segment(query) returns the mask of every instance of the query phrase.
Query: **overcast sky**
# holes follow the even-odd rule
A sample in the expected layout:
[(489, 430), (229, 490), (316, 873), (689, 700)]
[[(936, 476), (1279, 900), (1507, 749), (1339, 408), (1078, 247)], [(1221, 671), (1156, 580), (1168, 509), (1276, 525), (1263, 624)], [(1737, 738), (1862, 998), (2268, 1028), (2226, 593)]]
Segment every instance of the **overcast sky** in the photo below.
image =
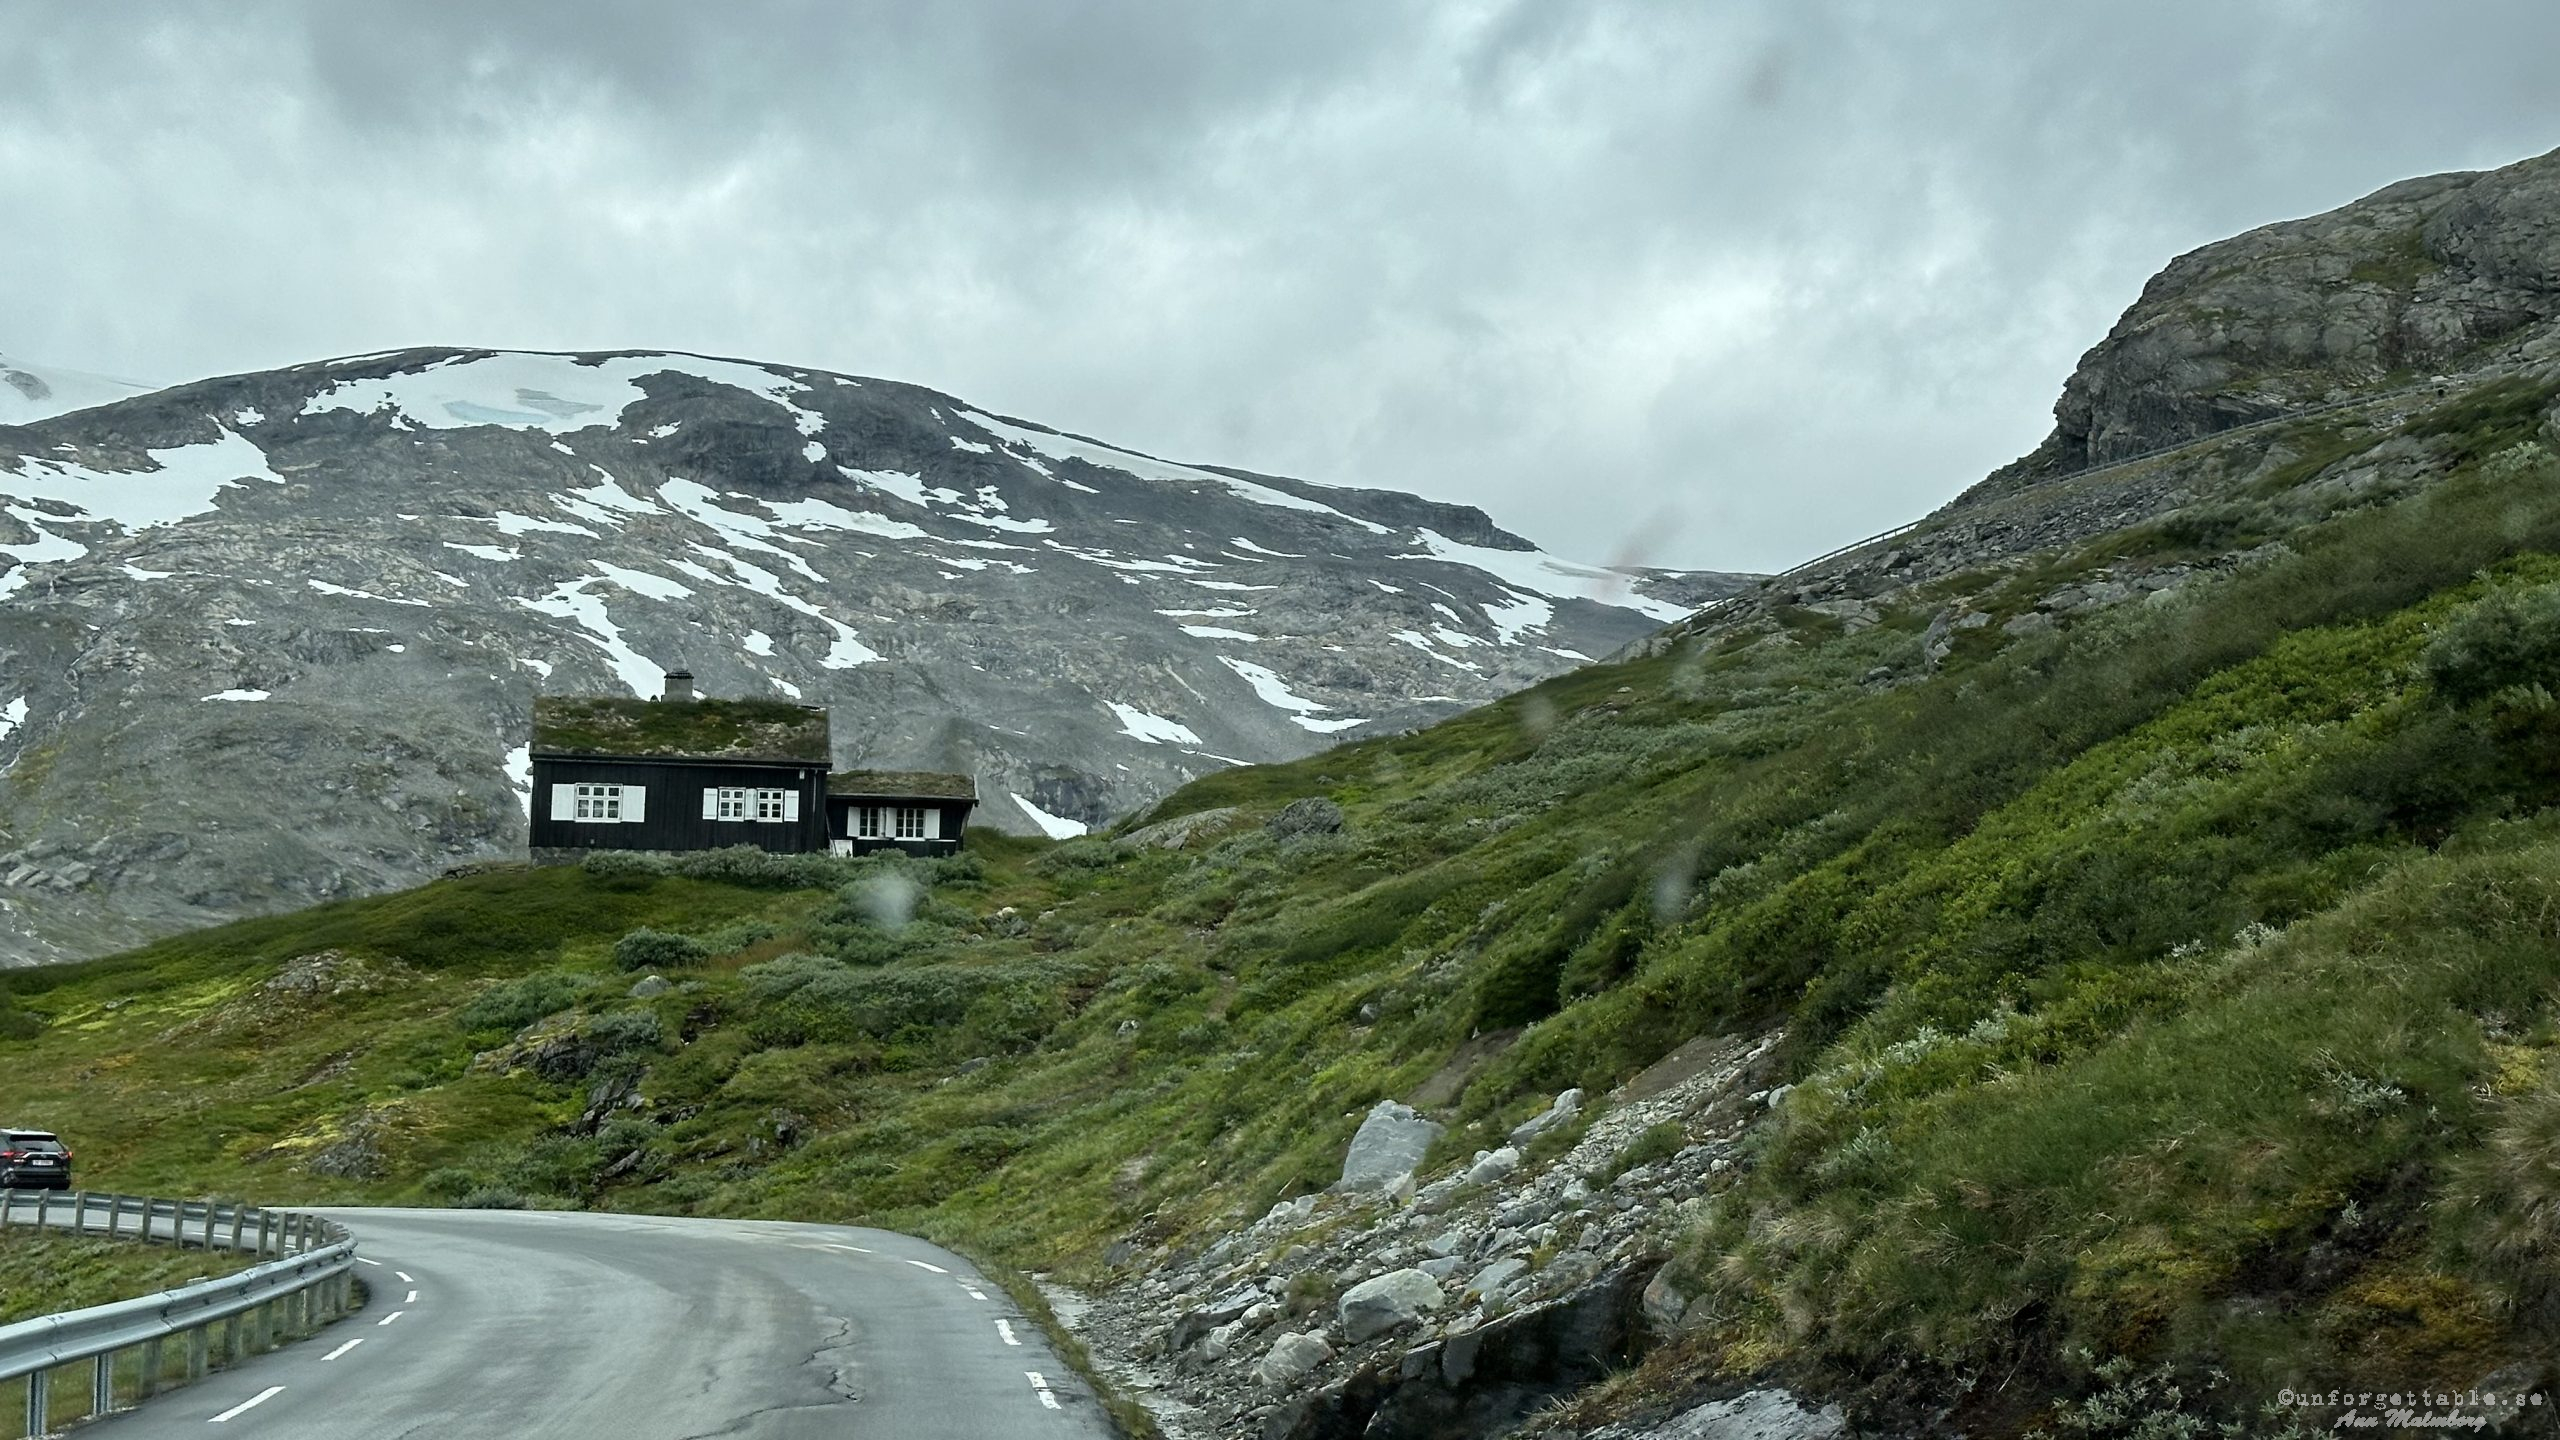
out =
[(2506, 163), (2560, 145), (2560, 8), (2543, 3), (1933, 3), (1206, 0), (910, 0), (120, 4), (0, 0), (0, 353), (162, 382), (416, 344), (690, 350), (914, 380), (995, 410), (1163, 455), (1468, 501), (1556, 551), (1596, 560), (1767, 570), (1918, 515), (2040, 439), (2066, 372), (2170, 255), (2256, 224), (2338, 205), (2402, 176)]

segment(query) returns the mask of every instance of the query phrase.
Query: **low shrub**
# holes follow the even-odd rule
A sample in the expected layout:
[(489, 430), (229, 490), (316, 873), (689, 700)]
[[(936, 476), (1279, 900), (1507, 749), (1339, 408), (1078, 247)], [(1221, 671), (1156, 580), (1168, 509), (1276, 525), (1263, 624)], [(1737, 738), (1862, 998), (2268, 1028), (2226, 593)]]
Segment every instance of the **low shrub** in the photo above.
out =
[(2422, 670), (2439, 695), (2453, 704), (2470, 704), (2511, 688), (2560, 681), (2560, 585), (2497, 590), (2434, 633), (2421, 657)]
[(545, 970), (532, 973), (485, 990), (456, 1013), (456, 1025), (466, 1032), (493, 1030), (513, 1031), (574, 1006), (588, 993), (590, 983), (586, 977), (560, 970)]
[(694, 967), (705, 963), (713, 954), (712, 948), (702, 941), (680, 933), (660, 931), (644, 927), (627, 934), (615, 943), (612, 954), (615, 964), (624, 971), (653, 971)]

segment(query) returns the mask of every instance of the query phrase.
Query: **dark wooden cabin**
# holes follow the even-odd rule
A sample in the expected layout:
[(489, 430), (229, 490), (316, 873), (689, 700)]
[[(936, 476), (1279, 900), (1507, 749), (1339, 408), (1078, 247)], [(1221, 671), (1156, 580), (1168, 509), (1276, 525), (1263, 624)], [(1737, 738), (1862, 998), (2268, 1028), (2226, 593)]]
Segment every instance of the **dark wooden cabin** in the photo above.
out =
[(750, 844), (774, 852), (824, 852), (830, 847), (828, 790), (831, 744), (828, 713), (820, 708), (768, 700), (720, 700), (695, 697), (689, 673), (669, 671), (665, 697), (540, 697), (535, 701), (530, 755), (533, 787), (530, 850), (536, 858), (563, 858), (595, 849), (686, 851)]
[(891, 849), (926, 855), (955, 853), (959, 848), (968, 816), (978, 801), (974, 777), (963, 773), (855, 770), (835, 773), (829, 780), (826, 804), (829, 841), (837, 854), (859, 854)]

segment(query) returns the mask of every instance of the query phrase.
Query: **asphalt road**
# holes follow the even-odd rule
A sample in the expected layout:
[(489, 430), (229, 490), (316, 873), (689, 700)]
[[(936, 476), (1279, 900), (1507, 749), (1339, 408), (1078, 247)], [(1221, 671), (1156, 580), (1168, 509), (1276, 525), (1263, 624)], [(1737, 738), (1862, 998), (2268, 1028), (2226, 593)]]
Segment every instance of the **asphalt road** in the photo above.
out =
[(369, 1303), (316, 1335), (159, 1397), (83, 1432), (114, 1440), (185, 1436), (193, 1440), (677, 1440), (877, 1437), (881, 1440), (1084, 1440), (1116, 1433), (1097, 1402), (1005, 1295), (959, 1258), (914, 1238), (872, 1230), (800, 1224), (503, 1211), (331, 1210), (357, 1234)]

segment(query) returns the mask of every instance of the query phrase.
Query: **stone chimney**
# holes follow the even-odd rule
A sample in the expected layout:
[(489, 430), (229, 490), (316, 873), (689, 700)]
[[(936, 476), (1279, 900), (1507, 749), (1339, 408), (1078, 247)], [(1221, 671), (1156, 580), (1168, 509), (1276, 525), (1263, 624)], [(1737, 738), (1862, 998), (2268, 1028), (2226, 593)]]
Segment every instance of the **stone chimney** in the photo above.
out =
[(691, 672), (683, 669), (665, 671), (664, 701), (691, 701), (697, 698)]

